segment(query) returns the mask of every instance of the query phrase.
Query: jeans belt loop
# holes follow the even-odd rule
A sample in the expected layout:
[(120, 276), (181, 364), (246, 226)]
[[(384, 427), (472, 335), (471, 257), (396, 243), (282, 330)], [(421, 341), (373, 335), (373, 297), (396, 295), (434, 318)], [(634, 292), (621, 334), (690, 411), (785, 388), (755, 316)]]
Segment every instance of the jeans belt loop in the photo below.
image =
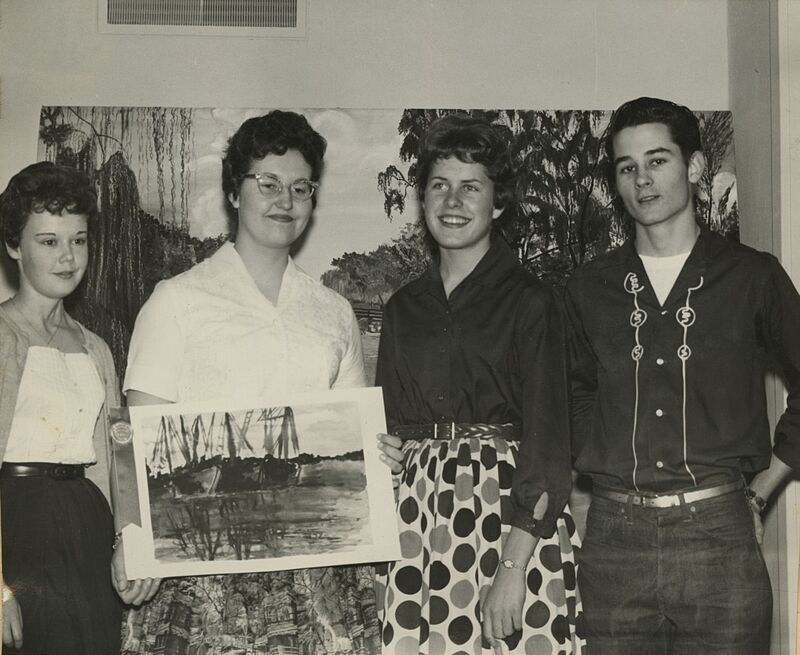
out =
[(623, 514), (625, 517), (627, 524), (633, 524), (634, 506), (634, 495), (630, 495), (626, 502), (623, 506)]

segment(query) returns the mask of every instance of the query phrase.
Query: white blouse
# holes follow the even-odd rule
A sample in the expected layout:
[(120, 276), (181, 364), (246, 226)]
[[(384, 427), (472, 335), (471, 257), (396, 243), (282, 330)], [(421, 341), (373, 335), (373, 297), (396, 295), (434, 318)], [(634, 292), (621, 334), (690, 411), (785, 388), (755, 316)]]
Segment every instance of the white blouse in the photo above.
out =
[(308, 276), (290, 260), (284, 273), (277, 304), (273, 304), (261, 294), (232, 243), (225, 243), (215, 254), (186, 272), (158, 284), (138, 315), (130, 344), (124, 390), (136, 390), (176, 402), (257, 398), (284, 391), (312, 391), (338, 387), (365, 386), (365, 377), (359, 329), (351, 307), (345, 299)]
[(85, 353), (64, 353), (55, 348), (34, 346), (29, 348), (20, 384), (4, 460), (11, 462), (40, 462), (74, 464), (89, 464), (97, 461), (93, 443), (93, 435), (96, 422), (105, 398), (104, 386), (90, 356)]

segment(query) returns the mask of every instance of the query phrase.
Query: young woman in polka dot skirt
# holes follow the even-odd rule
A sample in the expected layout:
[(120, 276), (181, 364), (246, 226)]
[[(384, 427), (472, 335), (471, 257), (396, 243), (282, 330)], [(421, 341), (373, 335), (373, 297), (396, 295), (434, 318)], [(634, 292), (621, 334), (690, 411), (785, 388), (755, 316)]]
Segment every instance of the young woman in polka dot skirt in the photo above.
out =
[(417, 180), (427, 228), (438, 247), (438, 256), (427, 273), (396, 292), (385, 308), (376, 382), (383, 387), (390, 435), (380, 436), (390, 460), (401, 447), (404, 466), (399, 483), (398, 508), (403, 556), (378, 578), (378, 592), (384, 651), (393, 655), (498, 654), (550, 655), (582, 653), (582, 642), (575, 629), (579, 605), (573, 552), (578, 543), (574, 522), (565, 507), (571, 485), (564, 333), (553, 292), (520, 266), (514, 253), (492, 229), (503, 208), (512, 204), (515, 192), (514, 167), (501, 129), (465, 115), (451, 115), (434, 122), (424, 140), (418, 157)]

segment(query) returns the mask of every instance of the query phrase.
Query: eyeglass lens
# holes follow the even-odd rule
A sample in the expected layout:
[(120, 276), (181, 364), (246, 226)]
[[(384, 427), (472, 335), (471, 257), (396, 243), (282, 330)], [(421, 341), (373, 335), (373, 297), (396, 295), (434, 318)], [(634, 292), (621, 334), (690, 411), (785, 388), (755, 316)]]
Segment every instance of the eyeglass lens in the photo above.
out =
[[(283, 182), (272, 176), (264, 175), (255, 178), (258, 184), (259, 189), (264, 196), (270, 198), (276, 197), (281, 194), (285, 186)], [(315, 188), (309, 180), (296, 180), (288, 185), (289, 190), (293, 199), (300, 201), (308, 200), (313, 194)]]

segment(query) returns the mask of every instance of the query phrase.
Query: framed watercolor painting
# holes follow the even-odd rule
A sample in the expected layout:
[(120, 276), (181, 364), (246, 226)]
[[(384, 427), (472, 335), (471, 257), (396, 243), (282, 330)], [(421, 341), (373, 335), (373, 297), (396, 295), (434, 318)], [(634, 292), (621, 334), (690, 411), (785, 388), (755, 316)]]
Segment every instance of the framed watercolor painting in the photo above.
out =
[(390, 469), (380, 460), (375, 434), (385, 431), (381, 389), (372, 388), (297, 394), (242, 403), (238, 408), (199, 403), (141, 406), (111, 411), (113, 485), (116, 505), (123, 518), (122, 540), (127, 574), (131, 579), (140, 578), (282, 570), (392, 560), (400, 556)]

